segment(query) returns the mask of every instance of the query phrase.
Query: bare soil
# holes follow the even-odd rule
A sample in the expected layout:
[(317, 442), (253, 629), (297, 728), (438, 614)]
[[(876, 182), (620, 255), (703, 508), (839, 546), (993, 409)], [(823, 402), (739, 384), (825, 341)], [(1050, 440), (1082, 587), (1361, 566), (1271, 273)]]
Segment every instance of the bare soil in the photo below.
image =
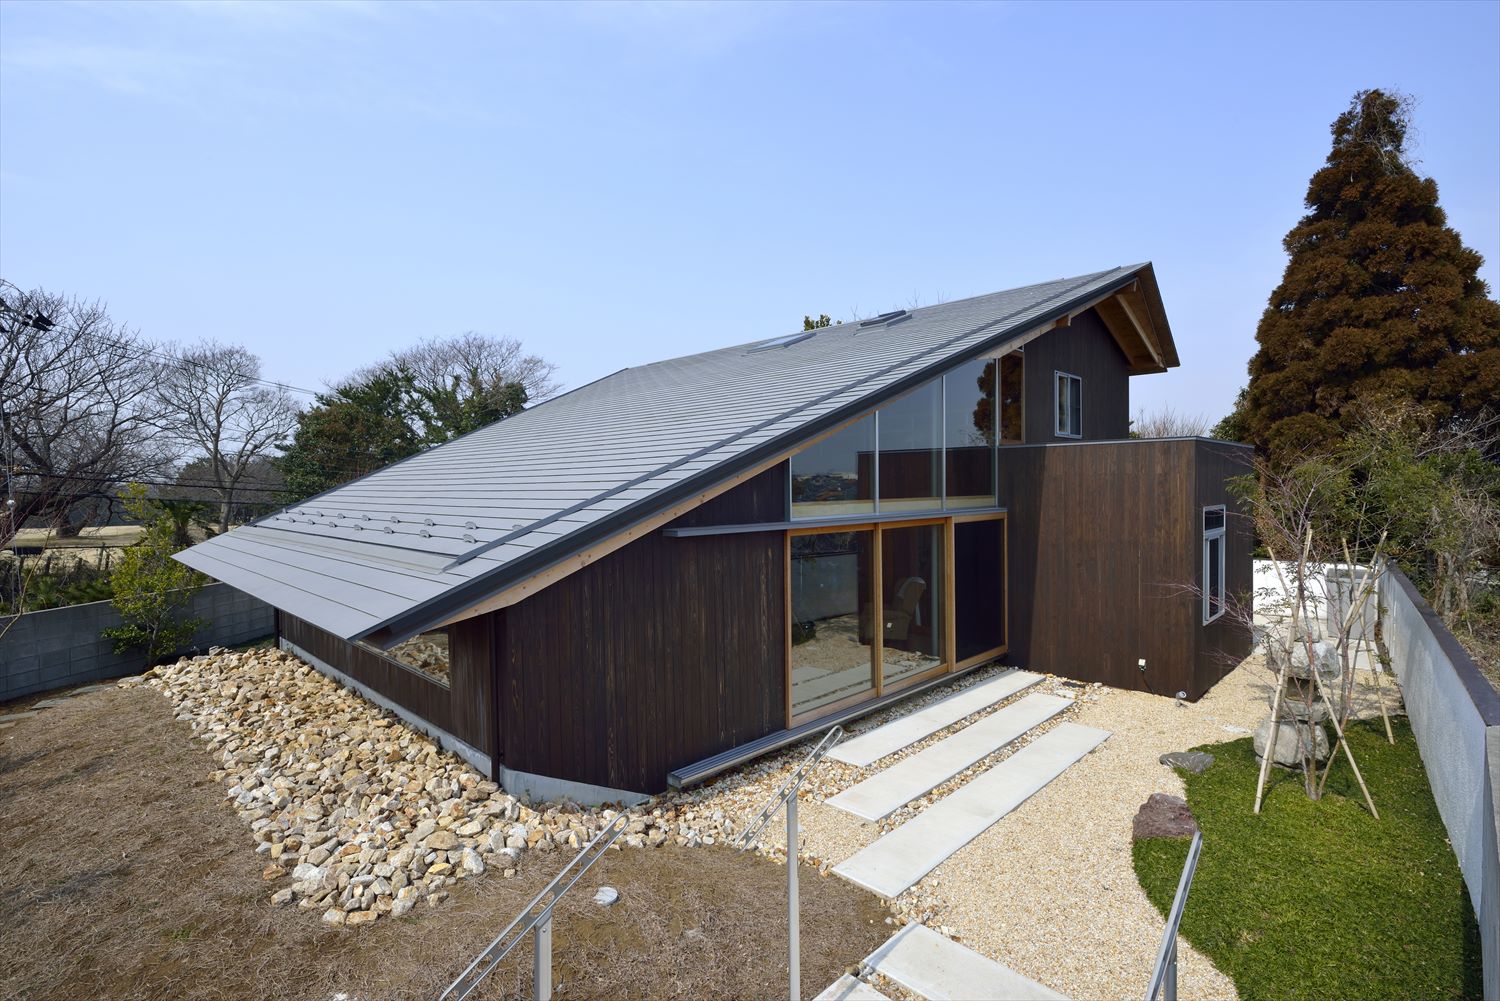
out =
[[(250, 832), (231, 811), (189, 726), (173, 719), (167, 701), (147, 687), (84, 694), (0, 734), (0, 998), (333, 998), (433, 998), (568, 860), (562, 852), (527, 853), (512, 880), (495, 871), (459, 883), (441, 906), (359, 929), (327, 928), (314, 911), (272, 908), (267, 898), (290, 877), (265, 882)], [(785, 868), (723, 847), (611, 851), (559, 906), (554, 928), (554, 976), (560, 998), (768, 998), (786, 993)], [(802, 868), (802, 992), (812, 997), (887, 937), (886, 910), (869, 893)], [(530, 942), (526, 942), (476, 995), (488, 998), (530, 996)], [(618, 888), (621, 899), (606, 909), (589, 900), (601, 884)]]

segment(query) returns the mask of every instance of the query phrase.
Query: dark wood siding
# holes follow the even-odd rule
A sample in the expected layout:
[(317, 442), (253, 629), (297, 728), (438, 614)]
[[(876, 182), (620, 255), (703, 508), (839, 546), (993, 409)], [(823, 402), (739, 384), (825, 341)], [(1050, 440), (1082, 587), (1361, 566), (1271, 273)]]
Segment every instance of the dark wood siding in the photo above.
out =
[(673, 523), (674, 527), (699, 527), (766, 522), (780, 522), (788, 519), (788, 462), (781, 462), (679, 517)]
[(1082, 378), (1082, 430), (1084, 440), (1113, 440), (1127, 437), (1129, 430), (1129, 376), (1127, 359), (1094, 309), (1074, 317), (1071, 326), (1053, 330), (1025, 345), (1025, 442), (1029, 444), (1070, 440), (1056, 437), (1054, 373), (1060, 370)]
[[(1009, 508), (1010, 578), (1009, 661), (1078, 679), (1170, 696), (1181, 690), (1196, 700), (1220, 675), (1202, 667), (1200, 586), (1201, 500), (1210, 492), (1223, 493), (1222, 473), (1199, 462), (1212, 443), (1186, 439), (1017, 447), (1001, 450), (1001, 502)], [(1249, 652), (1248, 638), (1225, 628), (1212, 629), (1220, 660)], [(1231, 583), (1249, 579), (1249, 550), (1240, 541), (1228, 549)], [(1137, 666), (1142, 657), (1148, 662), (1144, 674)]]
[[(629, 544), (520, 603), (498, 612), (501, 759), (506, 768), (625, 790), (657, 792), (666, 788), (669, 771), (781, 729), (785, 726), (785, 619), (782, 533), (753, 533), (670, 539), (656, 532)], [(740, 496), (720, 516), (743, 523), (745, 510), (770, 511)]]
[(449, 627), (450, 688), (370, 647), (352, 644), (286, 612), (277, 611), (278, 635), (410, 712), (484, 754), (491, 755), (494, 729), (492, 623), (484, 619), (467, 620)]
[[(1253, 598), (1253, 566), (1254, 532), (1250, 520), (1228, 486), (1228, 480), (1252, 472), (1252, 451), (1247, 448), (1226, 444), (1200, 442), (1196, 452), (1197, 508), (1220, 504), (1226, 505), (1225, 571), (1226, 591), (1231, 603), (1225, 615), (1200, 629), (1196, 669), (1196, 682), (1200, 690), (1206, 690), (1226, 674), (1248, 653), (1252, 640), (1249, 627), (1242, 616), (1235, 614), (1237, 607), (1244, 608)], [(1201, 549), (1198, 558), (1201, 568)]]

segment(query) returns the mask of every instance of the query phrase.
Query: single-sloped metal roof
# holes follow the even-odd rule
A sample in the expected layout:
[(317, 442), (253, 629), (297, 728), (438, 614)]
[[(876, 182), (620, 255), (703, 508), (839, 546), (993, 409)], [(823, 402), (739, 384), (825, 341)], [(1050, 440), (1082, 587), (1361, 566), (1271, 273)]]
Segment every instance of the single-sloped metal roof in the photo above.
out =
[(1138, 279), (1155, 288), (1149, 264), (1129, 266), (893, 314), (876, 323), (851, 323), (820, 329), (811, 337), (775, 338), (627, 369), (185, 550), (177, 559), (345, 639), (370, 638), (384, 646), (414, 634), (684, 499), (957, 365)]

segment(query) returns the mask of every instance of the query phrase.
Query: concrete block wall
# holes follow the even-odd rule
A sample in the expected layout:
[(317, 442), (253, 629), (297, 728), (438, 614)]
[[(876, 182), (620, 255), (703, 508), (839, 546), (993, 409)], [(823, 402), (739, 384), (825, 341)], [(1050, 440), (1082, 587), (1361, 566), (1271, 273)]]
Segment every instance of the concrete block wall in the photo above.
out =
[(1495, 795), (1500, 757), (1500, 696), (1405, 575), (1395, 568), (1384, 578), (1382, 592), (1383, 636), (1440, 814), (1450, 837), (1480, 928), (1483, 959), (1484, 998), (1500, 998), (1500, 811)]
[[(146, 657), (142, 653), (115, 654), (112, 641), (101, 636), (103, 630), (120, 625), (120, 618), (109, 602), (97, 602), (0, 617), (0, 702), (45, 691), (134, 674), (146, 668)], [(182, 615), (205, 620), (205, 624), (178, 653), (192, 653), (217, 645), (236, 645), (264, 637), (274, 633), (274, 610), (267, 604), (223, 583), (207, 584), (195, 594)]]

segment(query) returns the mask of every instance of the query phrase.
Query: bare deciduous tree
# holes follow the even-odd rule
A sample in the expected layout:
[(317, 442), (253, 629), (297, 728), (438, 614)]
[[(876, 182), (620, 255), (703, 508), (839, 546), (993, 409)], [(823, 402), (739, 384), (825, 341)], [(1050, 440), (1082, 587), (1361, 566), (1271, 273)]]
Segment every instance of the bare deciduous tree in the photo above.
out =
[(163, 404), (167, 430), (183, 449), (202, 457), (207, 488), (217, 497), (219, 506), (218, 532), (227, 531), (238, 488), (266, 457), (281, 448), (296, 426), (298, 407), (285, 388), (261, 383), (259, 358), (242, 347), (204, 341), (191, 347), (173, 349), (156, 394)]
[(1132, 435), (1142, 438), (1196, 437), (1208, 435), (1212, 424), (1203, 414), (1189, 414), (1176, 411), (1168, 404), (1150, 413), (1140, 410), (1131, 427)]
[(473, 391), (502, 391), (507, 384), (519, 384), (525, 389), (528, 402), (534, 404), (554, 395), (561, 387), (555, 378), (556, 366), (536, 355), (527, 353), (519, 340), (508, 337), (494, 337), (471, 331), (451, 338), (424, 340), (412, 347), (392, 353), (390, 362), (410, 372), (418, 389), (439, 392), (450, 389), (456, 380), (466, 389)]
[[(27, 521), (40, 520), (56, 525), (59, 534), (76, 535), (92, 508), (109, 508), (124, 481), (160, 475), (175, 458), (171, 443), (161, 434), (160, 403), (152, 391), (162, 367), (152, 345), (135, 332), (111, 320), (104, 305), (39, 290), (15, 291), (0, 312), (0, 437), (16, 507), (0, 523), (0, 544), (7, 543)], [(26, 316), (46, 316), (47, 325), (21, 321)]]

